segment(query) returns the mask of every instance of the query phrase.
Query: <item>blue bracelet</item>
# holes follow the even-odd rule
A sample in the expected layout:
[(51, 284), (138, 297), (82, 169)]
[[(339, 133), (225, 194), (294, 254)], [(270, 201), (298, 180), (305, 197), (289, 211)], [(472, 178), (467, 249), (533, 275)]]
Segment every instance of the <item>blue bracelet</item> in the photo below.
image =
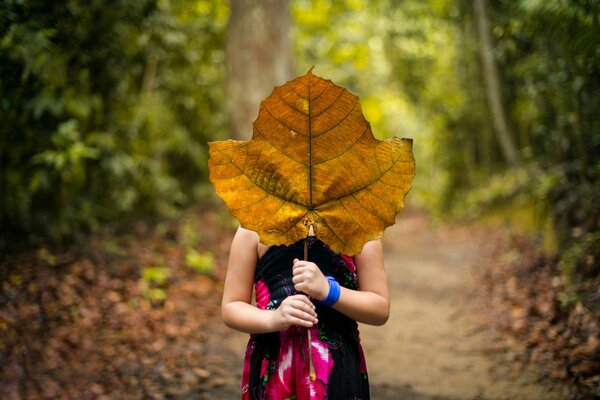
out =
[(320, 302), (327, 306), (331, 307), (337, 302), (339, 298), (341, 293), (341, 289), (339, 283), (331, 276), (326, 276), (329, 283), (329, 291), (327, 297)]

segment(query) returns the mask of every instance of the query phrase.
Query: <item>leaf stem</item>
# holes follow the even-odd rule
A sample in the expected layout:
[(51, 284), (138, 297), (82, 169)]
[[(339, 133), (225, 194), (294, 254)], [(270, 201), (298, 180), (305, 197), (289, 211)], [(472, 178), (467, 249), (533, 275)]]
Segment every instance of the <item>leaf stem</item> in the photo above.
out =
[(308, 159), (309, 169), (309, 208), (314, 208), (313, 201), (313, 194), (312, 185), (313, 181), (312, 174), (312, 131), (311, 108), (311, 78), (312, 74), (308, 74), (308, 130), (309, 150), (308, 155), (309, 161)]

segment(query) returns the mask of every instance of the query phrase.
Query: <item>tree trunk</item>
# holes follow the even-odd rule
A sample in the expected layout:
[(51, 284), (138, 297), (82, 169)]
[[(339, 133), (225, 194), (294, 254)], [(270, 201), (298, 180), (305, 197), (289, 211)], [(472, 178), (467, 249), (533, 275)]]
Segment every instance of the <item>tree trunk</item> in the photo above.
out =
[(288, 35), (290, 23), (290, 15), (287, 1), (275, 0), (231, 0), (231, 13), (227, 33), (226, 58), (227, 75), (226, 82), (226, 102), (231, 138), (248, 140), (252, 132), (252, 123), (257, 117), (260, 103), (272, 90), (276, 85), (280, 85), (293, 78), (293, 69), (291, 43)]
[(485, 82), (486, 93), (492, 116), (493, 123), (496, 134), (503, 156), (509, 165), (514, 166), (519, 163), (519, 157), (517, 149), (514, 143), (512, 134), (508, 125), (502, 101), (499, 78), (495, 61), (492, 52), (492, 43), (489, 26), (485, 9), (485, 0), (473, 0), (474, 13), (477, 21), (479, 36), (479, 44)]

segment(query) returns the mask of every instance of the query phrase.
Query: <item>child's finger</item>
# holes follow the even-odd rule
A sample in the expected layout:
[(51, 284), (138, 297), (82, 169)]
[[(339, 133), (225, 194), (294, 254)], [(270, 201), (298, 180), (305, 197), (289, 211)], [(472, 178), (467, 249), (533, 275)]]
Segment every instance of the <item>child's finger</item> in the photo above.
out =
[(305, 286), (303, 282), (299, 282), (301, 283), (295, 283), (294, 285), (294, 289), (297, 291), (295, 292), (305, 293)]
[(293, 266), (293, 270), (292, 271), (294, 276), (301, 274), (305, 271), (307, 267), (302, 264), (297, 264)]
[(295, 308), (297, 309), (293, 309), (293, 311), (290, 311), (290, 315), (306, 320), (313, 322), (316, 322), (317, 317), (315, 313), (313, 312), (315, 311), (311, 312)]
[(309, 296), (307, 296), (303, 294), (297, 294), (299, 295), (294, 295), (294, 300), (297, 300), (305, 304), (311, 308), (312, 309), (316, 308), (315, 307), (314, 305), (308, 297)]
[(300, 319), (302, 318), (293, 317), (291, 322), (292, 322), (293, 325), (302, 326), (307, 328), (311, 328), (314, 325), (313, 322), (306, 320)]
[(293, 261), (293, 265), (292, 266), (293, 270), (294, 270), (304, 265), (303, 264), (300, 259), (295, 258)]
[(295, 308), (291, 311), (290, 310), (290, 315), (294, 316), (294, 317), (298, 318), (315, 323), (317, 322), (317, 316), (313, 309), (311, 310)]

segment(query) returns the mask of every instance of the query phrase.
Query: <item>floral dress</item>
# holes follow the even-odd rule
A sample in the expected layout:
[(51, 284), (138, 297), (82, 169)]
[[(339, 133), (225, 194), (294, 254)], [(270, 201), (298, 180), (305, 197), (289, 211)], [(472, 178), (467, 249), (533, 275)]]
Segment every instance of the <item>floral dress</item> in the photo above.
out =
[[(366, 366), (356, 321), (329, 307), (315, 302), (319, 323), (311, 328), (311, 341), (310, 346), (316, 379), (311, 381), (309, 374), (308, 339), (307, 328), (293, 326), (284, 331), (264, 334), (251, 334), (245, 356), (242, 383), (242, 400), (281, 400), (285, 399), (306, 400), (324, 399), (335, 400), (369, 400), (369, 387)], [(303, 259), (304, 239), (290, 246), (272, 246), (257, 264), (255, 275), (256, 304), (260, 309), (275, 310), (286, 297), (296, 293), (292, 280), (292, 267), (294, 258)], [(309, 236), (309, 260), (318, 265), (324, 275), (333, 276), (342, 286), (352, 289), (358, 289), (356, 270), (353, 258), (334, 252), (325, 244), (314, 236)]]

